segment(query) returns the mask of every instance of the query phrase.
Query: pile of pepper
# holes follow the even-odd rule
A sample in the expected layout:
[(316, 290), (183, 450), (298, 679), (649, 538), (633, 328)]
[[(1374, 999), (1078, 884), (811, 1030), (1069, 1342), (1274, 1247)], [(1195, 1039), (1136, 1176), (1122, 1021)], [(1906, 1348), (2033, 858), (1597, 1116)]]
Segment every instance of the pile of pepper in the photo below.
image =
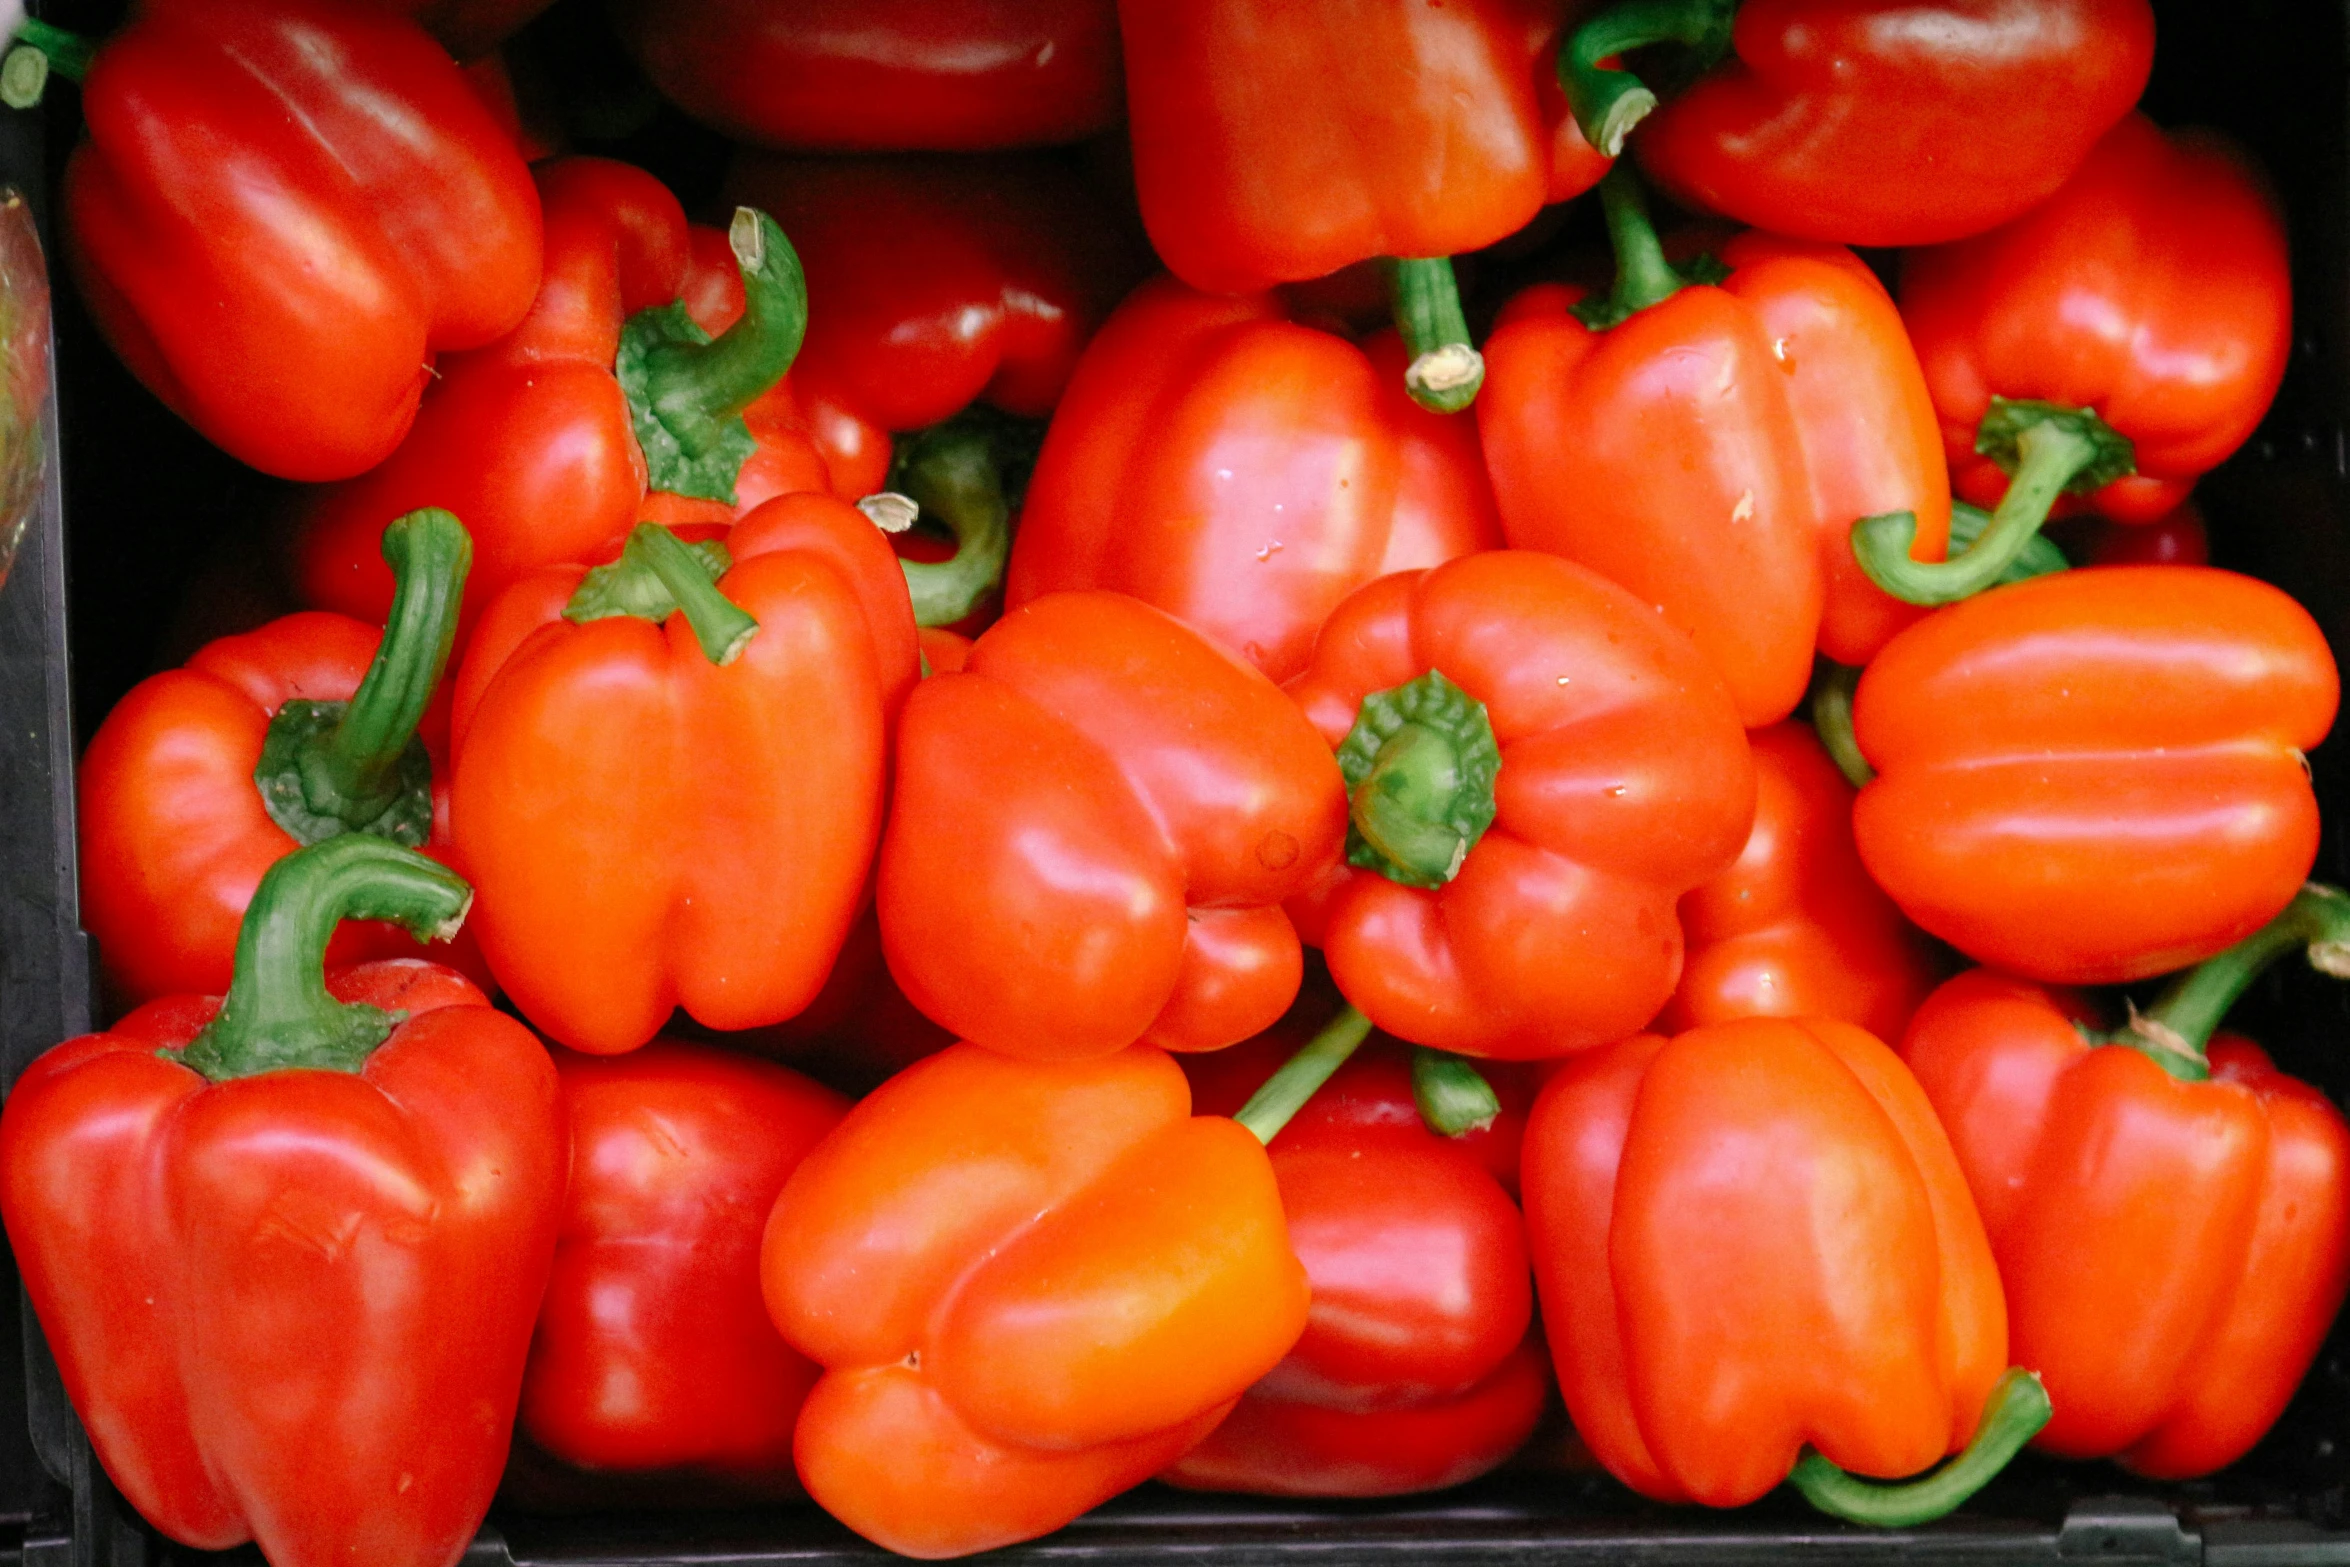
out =
[[(255, 1540), (273, 1564), (453, 1564), (506, 1476), (652, 1477), (644, 1495), (811, 1500), (884, 1547), (941, 1558), (1040, 1536), (1139, 1482), (1302, 1496), (1395, 1496), (1576, 1452), (1649, 1498), (1727, 1508), (1787, 1484), (1841, 1519), (1911, 1526), (1952, 1510), (2023, 1447), (2183, 1478), (2241, 1457), (2292, 1396), (2350, 1283), (2350, 1124), (2221, 1024), (2260, 969), (2289, 953), (2350, 978), (2350, 896), (2309, 884), (2320, 824), (2303, 756), (2331, 727), (2339, 676), (2314, 620), (2280, 589), (2205, 565), (2189, 490), (2251, 434), (2282, 378), (2290, 326), (2283, 219), (2241, 150), (2136, 113), (2155, 47), (2146, 0), (1376, 0), (1344, 7), (1291, 0), (616, 0), (608, 23), (650, 92), (738, 143), (706, 225), (646, 168), (580, 152), (528, 0), (147, 0), (96, 46), (29, 22), (0, 87), (28, 102), (51, 71), (81, 83), (61, 229), (74, 287), (136, 377), (212, 442), (289, 485), (270, 567), (300, 605), (144, 680), (102, 722), (80, 768), (82, 909), (121, 1015), (34, 1064), (0, 1110), (0, 1217), (97, 1458), (157, 1529), (204, 1549)], [(2039, 529), (2075, 512), (2117, 523), (2075, 564)]]

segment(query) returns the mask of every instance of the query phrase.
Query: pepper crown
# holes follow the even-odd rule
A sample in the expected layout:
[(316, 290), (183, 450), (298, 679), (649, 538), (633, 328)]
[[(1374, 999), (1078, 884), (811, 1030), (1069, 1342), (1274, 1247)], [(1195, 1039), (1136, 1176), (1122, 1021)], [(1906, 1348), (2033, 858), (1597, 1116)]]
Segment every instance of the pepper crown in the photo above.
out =
[(672, 614), (683, 612), (710, 662), (722, 666), (733, 662), (760, 628), (756, 619), (726, 598), (715, 584), (731, 567), (731, 556), (723, 543), (714, 540), (688, 545), (662, 526), (647, 521), (634, 527), (618, 561), (588, 571), (563, 610), (564, 618), (578, 624), (625, 615), (663, 625)]
[(1347, 851), (1348, 862), (1408, 886), (1439, 888), (1454, 878), (1496, 814), (1495, 788), (1501, 757), (1485, 708), (1434, 669), (1409, 683), (1364, 697), (1354, 726), (1336, 751), (1351, 801)]

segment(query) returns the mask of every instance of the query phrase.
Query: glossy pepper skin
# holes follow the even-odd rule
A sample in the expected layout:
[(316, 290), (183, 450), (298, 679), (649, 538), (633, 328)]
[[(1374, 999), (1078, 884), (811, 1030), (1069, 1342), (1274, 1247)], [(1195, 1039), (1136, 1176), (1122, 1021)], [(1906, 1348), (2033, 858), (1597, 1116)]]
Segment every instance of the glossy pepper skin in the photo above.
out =
[(1346, 822), (1341, 780), (1327, 748), (1275, 685), (1161, 612), (1120, 594), (1053, 594), (1014, 611), (975, 643), (963, 673), (932, 676), (911, 697), (898, 733), (897, 780), (876, 882), (881, 934), (891, 973), (918, 1008), (972, 1042), (1041, 1061), (1105, 1056), (1139, 1040), (1179, 1050), (1221, 1049), (1271, 1025), (1298, 993), (1303, 949), (1282, 904), (1336, 859)]
[(2009, 482), (1998, 465), (1977, 453), (1978, 428), (1995, 396), (2090, 409), (2132, 444), (2136, 473), (2104, 484), (2085, 497), (2087, 508), (2117, 520), (2151, 521), (2180, 504), (2198, 477), (2238, 449), (2264, 415), (2282, 378), (2292, 339), (2287, 240), (2276, 200), (2246, 154), (2209, 131), (2164, 132), (2135, 112), (2116, 124), (2062, 189), (2017, 220), (1979, 237), (1904, 255), (1900, 283), (1901, 308), (1933, 396), (1958, 491), (1981, 505), (1999, 501)]
[(1279, 1191), (1262, 1145), (1235, 1121), (1192, 1114), (1190, 1088), (1170, 1056), (1143, 1045), (1081, 1062), (1038, 1064), (963, 1043), (906, 1070), (860, 1103), (788, 1180), (769, 1219), (761, 1256), (767, 1303), (785, 1340), (827, 1368), (801, 1412), (795, 1447), (802, 1483), (825, 1510), (887, 1549), (926, 1559), (958, 1555), (1041, 1535), (1165, 1467), (1222, 1419), (1237, 1397), (1286, 1355), (1307, 1322), (1307, 1278), (1289, 1248)]
[[(625, 384), (616, 369), (629, 322), (681, 299), (692, 254), (688, 226), (677, 198), (648, 173), (608, 159), (572, 157), (541, 164), (534, 172), (546, 215), (546, 271), (528, 317), (498, 342), (448, 361), (424, 400), (416, 424), (389, 459), (361, 477), (302, 497), (290, 572), (305, 603), (361, 616), (381, 616), (392, 586), (372, 547), (381, 518), (421, 506), (444, 506), (466, 519), (478, 545), (466, 623), (511, 582), (539, 567), (592, 558), (619, 543), (633, 524), (651, 515), (647, 494), (658, 483), (637, 429), (646, 383)], [(776, 493), (824, 484), (824, 468), (803, 434), (773, 430), (717, 488), (732, 498), (666, 512), (660, 520), (728, 520)], [(765, 391), (790, 361), (789, 343), (778, 343), (743, 383), (716, 387), (706, 371), (683, 371), (675, 380), (698, 404), (734, 402), (737, 411)], [(788, 337), (794, 321), (747, 328), (738, 341)], [(742, 315), (740, 281), (728, 301), (719, 290), (712, 303)], [(680, 483), (673, 463), (660, 476)]]
[[(384, 841), (348, 834), (281, 863), (260, 891), (229, 998), (161, 998), (33, 1063), (0, 1110), (0, 1215), (68, 1391), (106, 1471), (143, 1516), (177, 1541), (212, 1551), (253, 1539), (281, 1567), (366, 1561), (392, 1567), (451, 1567), (472, 1542), (505, 1460), (530, 1329), (552, 1254), (567, 1162), (553, 1070), (540, 1043), (454, 972), (414, 959), (344, 969), (322, 988), (321, 957), (337, 910), (404, 920), (420, 938), (462, 918), (467, 889), (452, 873)], [(257, 943), (256, 928), (294, 868), (334, 868), (292, 899), (300, 930)], [(334, 1048), (313, 1052), (307, 1024), (323, 1025)], [(242, 1046), (222, 1050), (219, 1034), (242, 1028)]]
[(1888, 1479), (1917, 1473), (1968, 1444), (2008, 1357), (2006, 1312), (1983, 1223), (1927, 1098), (1891, 1050), (1855, 1026), (1824, 1020), (1748, 1019), (1699, 1028), (1670, 1039), (1647, 1033), (1567, 1062), (1544, 1086), (1527, 1125), (1523, 1173), (1527, 1223), (1550, 1346), (1574, 1426), (1611, 1474), (1650, 1498), (1730, 1507), (1754, 1500), (1786, 1479), (1806, 1444), (1841, 1468)]
[(2114, 983), (2160, 974), (2209, 956), (2261, 926), (2291, 900), (2315, 860), (2319, 816), (2302, 755), (2327, 735), (2338, 704), (2338, 675), (2320, 630), (2280, 589), (2232, 573), (2193, 567), (2112, 567), (2063, 572), (1994, 590), (1939, 612), (1896, 638), (1862, 676), (1852, 714), (1859, 747), (1880, 775), (1856, 800), (1853, 829), (1863, 864), (1913, 921), (1977, 959), (2028, 977), (2066, 984)]
[(1119, 46), (1116, 11), (1110, 0), (828, 0), (782, 6), (767, 0), (619, 0), (614, 16), (622, 37), (661, 92), (697, 119), (754, 146), (847, 152), (916, 150), (968, 152), (1081, 141), (1113, 125), (1119, 109)]
[[(1674, 900), (1729, 868), (1746, 839), (1755, 803), (1753, 761), (1727, 690), (1694, 646), (1630, 594), (1585, 568), (1543, 553), (1494, 551), (1379, 580), (1345, 600), (1324, 626), (1312, 666), (1287, 688), (1330, 746), (1360, 745), (1371, 770), (1354, 789), (1348, 870), (1318, 908), (1319, 939), (1338, 987), (1386, 1033), (1448, 1051), (1512, 1059), (1550, 1057), (1617, 1040), (1655, 1015), (1678, 981), (1683, 953)], [(1355, 852), (1423, 830), (1415, 818), (1363, 825), (1381, 806), (1383, 777), (1409, 783), (1414, 723), (1382, 743), (1371, 697), (1427, 680), (1433, 670), (1483, 713), (1489, 739), (1460, 738), (1455, 770), (1466, 779), (1485, 753), (1489, 829), (1438, 848), (1420, 885), (1400, 883)]]
[(777, 1337), (760, 1295), (759, 1247), (768, 1211), (792, 1170), (847, 1112), (848, 1100), (783, 1067), (705, 1045), (662, 1039), (621, 1058), (592, 1057), (558, 1049), (554, 1058), (572, 1144), (572, 1171), (552, 1270), (522, 1384), (519, 1427), (540, 1450), (596, 1472), (695, 1469), (766, 1490), (793, 1490), (792, 1429), (818, 1369)]
[(148, 5), (98, 53), (82, 93), (87, 136), (69, 163), (64, 199), (68, 261), (99, 327), (138, 378), (199, 431), (241, 461), (282, 478), (325, 481), (361, 473), (391, 454), (414, 418), (438, 353), (488, 344), (522, 320), (538, 282), (541, 229), (537, 200), (521, 156), (442, 49), (411, 22), (321, 0), (170, 0)]
[[(1391, 1041), (1372, 1041), (1345, 1064), (1269, 1145), (1294, 1252), (1305, 1268), (1313, 1299), (1305, 1331), (1287, 1357), (1245, 1395), (1230, 1417), (1160, 1478), (1185, 1487), (1296, 1496), (1393, 1496), (1463, 1483), (1493, 1469), (1525, 1444), (1549, 1398), (1547, 1355), (1532, 1332), (1533, 1299), (1523, 1224), (1513, 1198), (1530, 1084), (1495, 1071), (1500, 1110), (1493, 1123), (1460, 1137), (1439, 1136), (1424, 1124), (1414, 1097), (1411, 1051)], [(1230, 1113), (1303, 1038), (1287, 1027), (1232, 1050), (1185, 1058), (1199, 1111)]]
[(1388, 572), (1424, 567), (1500, 543), (1500, 528), (1473, 425), (1416, 407), (1400, 384), (1406, 353), (1394, 333), (1379, 333), (1362, 346), (1293, 320), (1275, 295), (1217, 298), (1163, 278), (1143, 286), (1116, 312), (1081, 360), (1032, 476), (1007, 578), (1006, 603), (1014, 608), (1046, 593), (1096, 587), (1130, 594), (1169, 612), (1281, 682), (1303, 671), (1322, 623), (1345, 595)]
[[(302, 845), (345, 832), (365, 832), (444, 855), (447, 851), (445, 723), (426, 722), (449, 652), (469, 551), (465, 530), (447, 514), (417, 513), (377, 532), (408, 584), (391, 632), (341, 615), (305, 610), (206, 644), (184, 666), (142, 680), (108, 713), (83, 757), (77, 778), (81, 915), (114, 987), (132, 1000), (226, 992), (244, 914), (266, 870)], [(336, 932), (327, 959), (338, 967), (369, 958), (416, 953), (415, 943), (392, 927), (353, 921)], [(470, 969), (480, 962), (463, 935)]]
[(1755, 821), (1744, 850), (1728, 872), (1683, 896), (1678, 908), (1688, 952), (1679, 986), (1654, 1025), (1668, 1033), (1741, 1017), (1826, 1017), (1855, 1024), (1881, 1039), (1896, 1039), (1939, 976), (1929, 944), (1870, 878), (1853, 843), (1852, 788), (1808, 726), (1791, 721), (1750, 734), (1757, 782)]
[[(1816, 647), (1840, 662), (1860, 663), (1919, 613), (1869, 582), (1851, 556), (1850, 528), (1863, 515), (1909, 509), (1920, 520), (1913, 551), (1938, 560), (1946, 542), (1950, 492), (1925, 384), (1893, 303), (1859, 260), (1843, 249), (1748, 232), (1720, 252), (1731, 274), (1717, 287), (1652, 273), (1669, 294), (1601, 332), (1573, 313), (1586, 296), (1567, 285), (1537, 285), (1509, 303), (1485, 349), (1489, 376), (1478, 418), (1505, 532), (1513, 548), (1549, 550), (1593, 568), (1662, 608), (1667, 621), (1692, 637), (1727, 680), (1748, 728), (1784, 719), (1807, 687)], [(1620, 299), (1635, 273), (1622, 263), (1629, 241), (1619, 232)]]
[(460, 677), (453, 715), (452, 817), (458, 856), (483, 893), (475, 927), (493, 973), (530, 1020), (563, 1045), (604, 1055), (650, 1041), (678, 1005), (712, 1028), (749, 1028), (788, 1018), (815, 997), (862, 899), (882, 818), (891, 721), (917, 675), (914, 629), (895, 556), (856, 509), (824, 496), (781, 496), (736, 527), (712, 561), (656, 525), (641, 524), (620, 561), (591, 578), (580, 567), (552, 568), (518, 583), (486, 613)]
[(2112, 1457), (2138, 1473), (2172, 1479), (2207, 1473), (2239, 1458), (2274, 1423), (2319, 1349), (2350, 1280), (2350, 1129), (2321, 1092), (2280, 1072), (2251, 1041), (2226, 1035), (2211, 1043), (2200, 1081), (2116, 1036), (2083, 1037), (2094, 1022), (2078, 996), (1986, 970), (1973, 970), (1944, 984), (1917, 1014), (1902, 1049), (1948, 1132), (1980, 1207), (2005, 1284), (2016, 1358), (2044, 1374), (2056, 1411), (2038, 1445), (2064, 1457)]
[(2154, 52), (2154, 16), (2146, 0), (1748, 0), (1738, 6), (1730, 40), (1734, 53), (1642, 121), (1632, 143), (1644, 171), (1682, 203), (1776, 232), (1851, 245), (1900, 246), (1940, 243), (1982, 232), (2019, 216), (2058, 189), (2107, 130), (2136, 104), (2149, 76)]

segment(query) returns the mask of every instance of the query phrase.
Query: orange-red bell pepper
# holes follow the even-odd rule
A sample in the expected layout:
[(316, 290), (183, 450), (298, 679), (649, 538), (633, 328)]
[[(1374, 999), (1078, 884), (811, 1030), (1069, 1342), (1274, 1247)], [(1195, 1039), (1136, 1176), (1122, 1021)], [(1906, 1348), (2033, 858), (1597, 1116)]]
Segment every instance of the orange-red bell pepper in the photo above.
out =
[(2241, 1457), (2273, 1424), (2318, 1351), (2350, 1282), (2350, 1126), (2321, 1092), (2278, 1071), (2251, 1041), (2211, 1035), (2230, 1005), (2269, 961), (2299, 949), (2327, 973), (2350, 978), (2350, 898), (2312, 885), (2261, 932), (2176, 983), (2151, 1009), (2114, 1034), (2097, 1033), (2079, 997), (1982, 969), (1946, 983), (1917, 1014), (1902, 1049), (1950, 1136), (1982, 1213), (2006, 1288), (2014, 1358), (2042, 1373), (2057, 1411), (2037, 1444), (2064, 1457), (2112, 1457), (2141, 1473), (2170, 1479), (2205, 1474)]

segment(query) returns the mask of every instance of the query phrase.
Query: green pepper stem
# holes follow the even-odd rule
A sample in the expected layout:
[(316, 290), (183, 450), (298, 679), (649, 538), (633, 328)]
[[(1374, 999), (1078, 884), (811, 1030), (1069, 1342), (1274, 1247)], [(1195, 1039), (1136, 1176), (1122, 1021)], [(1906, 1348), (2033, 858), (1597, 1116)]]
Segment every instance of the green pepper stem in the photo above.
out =
[(398, 784), (399, 764), (446, 669), (458, 629), (459, 611), (473, 553), (472, 539), (456, 517), (444, 510), (426, 507), (397, 519), (385, 529), (380, 549), (395, 579), (395, 594), (384, 634), (371, 664), (338, 723), (319, 737), (315, 763), (305, 757), (305, 771), (315, 766), (339, 794), (354, 801), (380, 802)]
[(2103, 455), (2098, 442), (2069, 423), (2051, 420), (2028, 425), (2015, 436), (2019, 459), (2008, 488), (1978, 539), (1943, 562), (1921, 562), (1910, 558), (1917, 528), (1914, 513), (1903, 511), (1862, 518), (1851, 530), (1852, 549), (1864, 572), (1885, 592), (1906, 602), (1922, 605), (1951, 604), (1995, 585), (2039, 532), (2057, 498)]
[(1495, 817), (1500, 753), (1486, 709), (1435, 669), (1403, 685), (1367, 695), (1358, 708), (1356, 721), (1336, 753), (1350, 799), (1348, 862), (1405, 885), (1436, 889), (1455, 877)]
[(13, 34), (13, 45), (0, 63), (0, 102), (17, 109), (30, 109), (40, 103), (52, 73), (77, 83), (83, 81), (98, 49), (93, 40), (30, 17), (20, 21)]
[(1685, 278), (1667, 259), (1648, 214), (1639, 181), (1628, 164), (1619, 162), (1600, 182), (1599, 189), (1617, 269), (1611, 292), (1603, 299), (1588, 299), (1574, 309), (1578, 318), (1595, 331), (1607, 329), (1673, 296), (1688, 284)]
[(1811, 696), (1810, 717), (1815, 733), (1847, 781), (1856, 789), (1865, 788), (1877, 775), (1858, 745), (1853, 722), (1854, 696), (1863, 671), (1858, 667), (1841, 665), (1823, 659)]
[(1438, 1135), (1455, 1139), (1491, 1125), (1501, 1112), (1500, 1100), (1487, 1080), (1470, 1061), (1457, 1055), (1423, 1046), (1414, 1048), (1412, 1068), (1414, 1099), (1426, 1126)]
[(1340, 1067), (1366, 1039), (1372, 1025), (1362, 1012), (1348, 1004), (1260, 1087), (1233, 1118), (1267, 1145)]
[(720, 336), (705, 344), (665, 342), (647, 355), (645, 385), (648, 404), (690, 457), (699, 457), (718, 446), (724, 427), (780, 381), (796, 358), (807, 330), (807, 298), (804, 274), (796, 252), (773, 219), (755, 208), (737, 207), (727, 233), (745, 288), (744, 314)]
[(1816, 1452), (1807, 1452), (1792, 1469), (1788, 1480), (1821, 1512), (1851, 1522), (1882, 1528), (1910, 1528), (1937, 1520), (1954, 1510), (1999, 1473), (2048, 1422), (2053, 1407), (2037, 1373), (2013, 1367), (2003, 1374), (1987, 1401), (1973, 1438), (1947, 1465), (1921, 1478), (1895, 1483), (1874, 1482), (1852, 1476)]
[(1606, 157), (1618, 157), (1631, 130), (1658, 106), (1657, 94), (1629, 70), (1603, 68), (1599, 62), (1644, 47), (1673, 41), (1698, 51), (1701, 66), (1719, 58), (1730, 44), (1733, 10), (1732, 0), (1628, 0), (1589, 19), (1570, 36), (1560, 53), (1556, 69), (1561, 86), (1585, 139)]
[(241, 925), (230, 989), (216, 1017), (175, 1058), (214, 1081), (298, 1068), (357, 1071), (400, 1020), (394, 1013), (336, 1001), (324, 986), (324, 956), (335, 927), (346, 918), (396, 921), (421, 941), (449, 938), (459, 928), (472, 901), (472, 888), (452, 870), (410, 850), (366, 834), (346, 834), (292, 853), (276, 862), (260, 881)]
[(1485, 363), (1471, 342), (1450, 257), (1389, 259), (1386, 263), (1394, 318), (1411, 360), (1405, 378), (1408, 393), (1418, 405), (1434, 413), (1457, 413), (1471, 406), (1483, 384)]
[(919, 626), (949, 626), (971, 615), (1001, 583), (1010, 550), (1012, 508), (998, 460), (994, 432), (988, 422), (957, 418), (901, 439), (891, 474), (892, 490), (859, 504), (887, 531), (895, 509), (876, 507), (895, 491), (943, 524), (957, 541), (955, 555), (942, 562), (900, 561)]
[(703, 560), (666, 528), (654, 523), (640, 523), (632, 530), (623, 552), (622, 568), (637, 564), (655, 575), (688, 622), (709, 662), (722, 666), (732, 663), (759, 629), (757, 620), (723, 595)]
[(2175, 1074), (2195, 1081), (2209, 1075), (2205, 1052), (2210, 1038), (2240, 996), (2271, 964), (2292, 951), (2304, 950), (2313, 967), (2332, 976), (2350, 978), (2350, 895), (2329, 885), (2309, 883), (2263, 928), (2224, 951), (2174, 978), (2147, 1012), (2134, 1015), (2115, 1041), (2183, 1057), (2187, 1071), (2158, 1055), (2156, 1059)]

